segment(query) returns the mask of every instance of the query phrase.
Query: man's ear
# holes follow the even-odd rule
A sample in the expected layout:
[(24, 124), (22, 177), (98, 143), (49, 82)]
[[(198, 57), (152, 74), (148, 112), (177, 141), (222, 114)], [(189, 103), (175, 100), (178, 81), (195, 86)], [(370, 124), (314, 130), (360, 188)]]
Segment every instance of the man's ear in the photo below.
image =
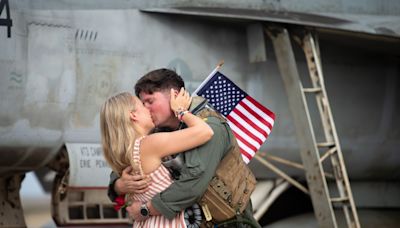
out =
[(179, 94), (179, 90), (174, 89), (174, 93), (175, 97)]
[(170, 96), (173, 94), (175, 97), (178, 95), (179, 91), (175, 90), (177, 89), (171, 88), (172, 91), (167, 94)]

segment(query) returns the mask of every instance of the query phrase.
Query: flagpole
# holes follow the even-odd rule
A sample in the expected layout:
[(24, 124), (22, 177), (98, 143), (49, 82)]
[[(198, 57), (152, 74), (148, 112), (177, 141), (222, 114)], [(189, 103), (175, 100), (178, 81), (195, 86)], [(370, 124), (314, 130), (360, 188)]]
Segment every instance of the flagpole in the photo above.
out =
[(199, 86), (193, 93), (193, 95), (197, 95), (197, 93), (200, 89), (201, 88), (206, 84), (213, 75), (221, 68), (224, 63), (224, 60), (220, 60), (220, 61), (216, 67), (207, 77)]

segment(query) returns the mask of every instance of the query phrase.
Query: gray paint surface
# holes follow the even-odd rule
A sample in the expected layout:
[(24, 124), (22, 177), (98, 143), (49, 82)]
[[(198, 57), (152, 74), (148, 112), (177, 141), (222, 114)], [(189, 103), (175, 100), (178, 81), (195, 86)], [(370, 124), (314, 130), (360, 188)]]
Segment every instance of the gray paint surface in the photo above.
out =
[[(256, 99), (276, 113), (277, 119), (273, 130), (260, 152), (280, 156), (296, 162), (301, 160), (293, 123), (288, 104), (287, 98), (270, 40), (265, 39), (267, 61), (254, 63), (249, 61), (248, 39), (246, 29), (254, 21), (269, 21), (266, 17), (255, 19), (203, 16), (149, 13), (123, 4), (135, 4), (130, 1), (115, 1), (115, 10), (97, 0), (96, 6), (88, 1), (86, 7), (70, 1), (63, 1), (49, 9), (50, 3), (45, 1), (12, 1), (10, 5), (21, 4), (11, 10), (11, 16), (13, 20), (12, 37), (7, 39), (5, 27), (0, 27), (0, 138), (0, 175), (33, 170), (43, 166), (51, 160), (65, 143), (100, 143), (98, 114), (100, 106), (107, 97), (119, 91), (133, 91), (133, 85), (140, 76), (152, 69), (163, 67), (174, 68), (185, 79), (188, 89), (194, 91), (222, 58), (226, 61), (221, 71)], [(399, 68), (400, 41), (398, 37), (373, 33), (356, 33), (351, 30), (336, 29), (328, 27), (310, 26), (319, 34), (322, 62), (326, 86), (350, 179), (356, 181), (398, 182), (400, 178), (398, 149), (400, 145)], [(366, 9), (355, 16), (357, 20), (365, 17), (360, 14), (367, 14), (365, 23), (377, 15), (385, 26), (391, 26), (393, 21), (398, 20), (396, 10), (397, 4), (383, 1), (392, 4), (391, 11), (382, 6), (382, 14)], [(362, 194), (355, 194), (356, 204), (371, 206), (397, 206), (392, 196), (384, 200), (370, 200)], [(295, 56), (303, 82), (307, 88), (308, 72), (304, 56), (298, 46), (294, 44)], [(259, 178), (272, 178), (276, 176), (254, 160), (250, 165)], [(339, 13), (348, 14), (350, 10), (356, 11), (356, 7), (350, 7), (347, 2), (347, 10), (320, 6), (320, 12), (336, 13), (332, 18), (337, 19)], [(248, 10), (255, 12), (284, 3), (270, 2), (272, 6), (249, 1)], [(305, 172), (283, 167), (288, 174), (303, 180)], [(396, 195), (397, 189), (377, 188), (380, 194)], [(292, 18), (304, 10), (308, 15), (310, 10), (303, 4), (295, 13), (287, 15)], [(174, 6), (194, 7), (187, 1), (176, 1)], [(315, 122), (317, 139), (322, 134), (320, 125)], [(61, 9), (63, 3), (80, 10)], [(277, 15), (285, 15), (287, 9), (283, 8)], [(316, 116), (317, 110), (312, 108), (311, 115)], [(225, 15), (234, 11), (220, 10)], [(217, 3), (203, 6), (214, 7)], [(383, 19), (388, 14), (387, 23)], [(280, 22), (273, 18), (272, 22)]]

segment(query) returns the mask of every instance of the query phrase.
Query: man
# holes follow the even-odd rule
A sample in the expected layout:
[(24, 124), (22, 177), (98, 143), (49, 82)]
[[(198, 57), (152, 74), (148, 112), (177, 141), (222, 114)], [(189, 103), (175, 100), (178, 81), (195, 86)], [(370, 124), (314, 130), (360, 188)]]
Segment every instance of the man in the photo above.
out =
[[(154, 196), (148, 207), (138, 202), (133, 202), (131, 206), (126, 209), (136, 222), (147, 218), (146, 210), (150, 215), (157, 215), (162, 214), (168, 218), (172, 218), (178, 213), (196, 203), (204, 193), (207, 188), (208, 184), (214, 175), (219, 163), (223, 158), (230, 148), (233, 135), (227, 123), (219, 118), (211, 116), (208, 116), (205, 120), (213, 129), (214, 135), (209, 142), (201, 146), (178, 155), (177, 158), (169, 161), (173, 163), (172, 168), (174, 179), (174, 183), (164, 191)], [(179, 120), (171, 110), (170, 105), (170, 88), (178, 90), (185, 85), (182, 78), (173, 71), (166, 69), (159, 69), (150, 72), (142, 77), (135, 85), (135, 93), (149, 110), (152, 116), (153, 121), (158, 128), (163, 128), (163, 130), (177, 130), (184, 127)], [(137, 176), (128, 175), (130, 171), (128, 167), (119, 179), (112, 175), (110, 183), (109, 196), (113, 201), (118, 194), (133, 193), (145, 192), (150, 181), (147, 177), (143, 179)], [(204, 109), (208, 108), (206, 100), (198, 98), (193, 100), (190, 111), (195, 114)], [(251, 220), (256, 223), (252, 215), (251, 206), (246, 209), (244, 217)]]

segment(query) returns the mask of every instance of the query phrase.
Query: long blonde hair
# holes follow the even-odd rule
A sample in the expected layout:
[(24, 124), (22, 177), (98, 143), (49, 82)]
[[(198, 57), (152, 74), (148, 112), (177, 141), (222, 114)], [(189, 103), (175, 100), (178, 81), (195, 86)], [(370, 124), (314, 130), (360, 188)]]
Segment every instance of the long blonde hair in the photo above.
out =
[(123, 92), (109, 98), (103, 105), (101, 109), (100, 116), (101, 137), (104, 157), (114, 171), (120, 175), (122, 174), (122, 170), (131, 164), (132, 159), (131, 152), (133, 149), (134, 143), (137, 136), (136, 132), (130, 118), (130, 113), (135, 110), (135, 101), (132, 95), (128, 92)]

